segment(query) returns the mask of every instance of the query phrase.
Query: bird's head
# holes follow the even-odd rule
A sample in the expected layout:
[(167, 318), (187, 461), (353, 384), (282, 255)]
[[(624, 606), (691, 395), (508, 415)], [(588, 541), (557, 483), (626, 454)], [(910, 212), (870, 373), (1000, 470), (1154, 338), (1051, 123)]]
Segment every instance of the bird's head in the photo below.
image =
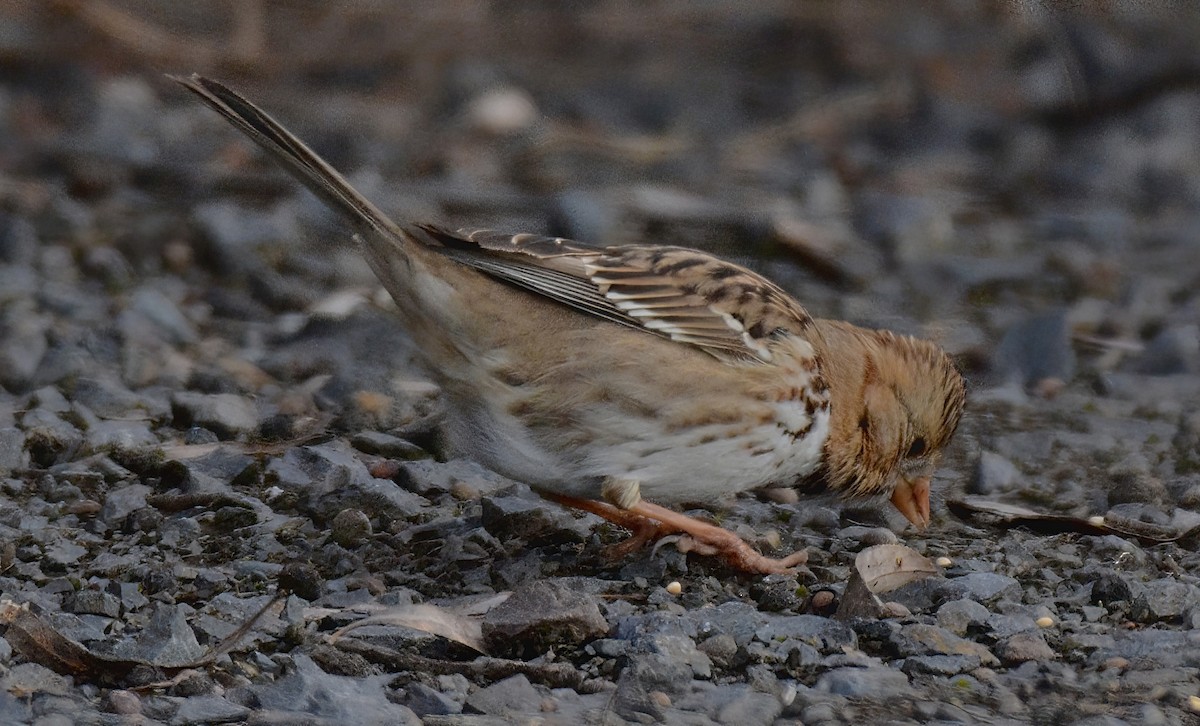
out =
[(935, 343), (883, 331), (869, 330), (834, 321), (816, 321), (821, 334), (819, 353), (831, 397), (831, 421), (820, 474), (827, 489), (848, 497), (888, 495), (895, 506), (913, 523), (922, 528), (929, 523), (929, 483), (944, 450), (958, 425), (965, 400), (965, 383), (948, 356)]

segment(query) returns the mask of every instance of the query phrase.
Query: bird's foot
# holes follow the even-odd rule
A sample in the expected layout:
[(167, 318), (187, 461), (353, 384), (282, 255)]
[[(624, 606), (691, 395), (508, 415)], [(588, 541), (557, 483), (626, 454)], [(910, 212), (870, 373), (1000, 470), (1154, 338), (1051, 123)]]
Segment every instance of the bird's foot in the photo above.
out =
[(666, 526), (669, 531), (683, 532), (687, 537), (676, 544), (683, 551), (693, 551), (703, 555), (719, 557), (732, 567), (742, 571), (760, 574), (794, 574), (798, 566), (804, 565), (808, 560), (807, 552), (802, 550), (778, 559), (765, 556), (755, 550), (739, 536), (730, 531), (660, 506), (642, 501), (630, 511), (661, 523), (660, 527)]
[(791, 574), (807, 562), (807, 553), (803, 550), (779, 559), (763, 556), (733, 532), (643, 500), (628, 509), (622, 509), (600, 501), (574, 498), (556, 494), (543, 494), (548, 498), (560, 504), (592, 513), (631, 531), (631, 537), (606, 549), (606, 554), (615, 559), (624, 557), (652, 542), (671, 534), (681, 533), (686, 535), (675, 544), (683, 551), (718, 557), (737, 570), (759, 574)]

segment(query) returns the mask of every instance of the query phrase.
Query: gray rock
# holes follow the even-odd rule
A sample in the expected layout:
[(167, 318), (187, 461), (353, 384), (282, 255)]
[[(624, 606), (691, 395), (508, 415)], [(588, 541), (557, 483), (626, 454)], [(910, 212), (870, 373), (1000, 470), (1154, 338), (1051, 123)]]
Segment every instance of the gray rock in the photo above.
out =
[(458, 701), (442, 692), (429, 687), (415, 680), (405, 687), (401, 703), (411, 709), (417, 716), (422, 717), (433, 715), (446, 715), (460, 713), (463, 707)]
[(607, 634), (610, 626), (599, 610), (599, 603), (596, 598), (565, 581), (546, 580), (530, 582), (520, 587), (504, 602), (487, 613), (482, 621), (482, 631), (485, 642), (494, 652), (503, 653), (536, 655), (556, 646), (580, 644)]
[(1133, 726), (1130, 722), (1109, 714), (1097, 715), (1087, 716), (1070, 722), (1069, 726)]
[(31, 302), (20, 301), (7, 306), (0, 317), (0, 385), (10, 390), (20, 390), (33, 380), (48, 349), (47, 333), (50, 326), (50, 318), (37, 312)]
[(911, 623), (903, 626), (893, 639), (902, 655), (938, 655), (969, 656), (977, 658), (985, 665), (997, 665), (999, 660), (984, 646), (971, 640), (961, 638), (946, 630), (936, 626), (919, 623)]
[(524, 674), (517, 674), (474, 692), (466, 700), (464, 710), (495, 716), (506, 717), (522, 714), (538, 714), (542, 697)]
[(1017, 613), (1010, 615), (1004, 615), (994, 614), (988, 618), (987, 623), (991, 636), (998, 639), (1005, 638), (1018, 633), (1039, 632), (1035, 617), (1025, 613)]
[(1001, 642), (996, 646), (996, 654), (1004, 665), (1011, 667), (1027, 661), (1045, 662), (1057, 659), (1057, 654), (1046, 642), (1041, 633), (1033, 632), (1016, 633)]
[(661, 693), (669, 696), (690, 692), (694, 669), (661, 653), (641, 653), (631, 656), (630, 661), (621, 672), (613, 698), (613, 710), (621, 717), (643, 723), (647, 717), (662, 720), (666, 717), (665, 705), (654, 694)]
[(195, 634), (188, 624), (183, 606), (160, 605), (155, 611), (146, 628), (139, 633), (117, 643), (112, 648), (112, 654), (117, 657), (145, 662), (162, 667), (176, 667), (192, 664), (204, 654), (206, 649), (197, 642)]
[(76, 614), (91, 614), (114, 618), (120, 616), (121, 604), (119, 599), (110, 593), (89, 588), (77, 591), (71, 599), (69, 607), (70, 611)]
[(481, 521), (486, 530), (502, 541), (514, 539), (532, 543), (547, 542), (583, 542), (589, 534), (587, 527), (560, 506), (543, 499), (529, 499), (501, 493), (493, 496), (485, 496), (481, 499), (482, 511)]
[(1019, 599), (1021, 595), (1021, 587), (1019, 582), (1011, 577), (994, 573), (976, 572), (945, 580), (945, 588), (948, 593), (955, 593), (961, 598), (968, 598), (980, 603), (987, 603), (1003, 597), (1015, 599)]
[(699, 650), (710, 658), (711, 662), (721, 668), (727, 668), (731, 666), (738, 651), (738, 646), (732, 636), (724, 633), (720, 633), (704, 640), (697, 646)]
[(1136, 367), (1138, 372), (1150, 375), (1174, 375), (1195, 372), (1200, 358), (1200, 328), (1193, 324), (1166, 328), (1160, 331), (1145, 347), (1137, 359)]
[(360, 451), (396, 459), (407, 460), (431, 459), (431, 454), (415, 444), (405, 439), (385, 433), (376, 431), (364, 431), (356, 434), (351, 438), (352, 445)]
[(381, 724), (396, 724), (400, 726), (421, 726), (421, 719), (406, 706), (392, 702), (389, 697), (394, 691), (388, 686), (393, 676), (370, 676), (355, 678), (324, 673), (308, 655), (296, 654), (291, 657), (291, 663), (285, 669), (286, 675), (272, 683), (258, 684), (246, 687), (255, 708), (270, 709), (292, 716), (277, 723), (302, 723)]
[(1150, 624), (1161, 621), (1180, 621), (1185, 611), (1200, 602), (1200, 588), (1169, 578), (1165, 578), (1146, 583), (1134, 598), (1130, 611), (1130, 618), (1137, 622)]
[(635, 642), (635, 646), (641, 651), (655, 653), (663, 656), (674, 663), (690, 667), (693, 676), (704, 679), (710, 679), (712, 674), (712, 663), (708, 656), (697, 648), (694, 640), (683, 635), (663, 633), (646, 637)]
[(71, 460), (76, 454), (83, 442), (83, 436), (77, 428), (63, 420), (53, 413), (40, 408), (27, 412), (22, 418), (21, 425), (25, 432), (25, 447), (33, 464), (46, 468)]
[(990, 495), (1011, 490), (1022, 480), (1022, 474), (1010, 460), (996, 453), (984, 450), (980, 452), (980, 456), (976, 464), (975, 471), (968, 490), (970, 494)]
[(173, 726), (189, 726), (195, 724), (216, 724), (244, 720), (250, 713), (250, 709), (233, 703), (220, 696), (210, 695), (199, 695), (182, 699), (179, 708), (169, 722)]
[(1027, 387), (1032, 387), (1044, 380), (1051, 379), (1068, 382), (1073, 378), (1075, 370), (1075, 356), (1070, 339), (1070, 325), (1065, 311), (1057, 311), (1030, 317), (1011, 327), (1002, 338), (995, 355), (995, 368), (1005, 381), (1016, 381)]
[(814, 686), (815, 690), (851, 698), (867, 698), (877, 701), (911, 696), (912, 690), (907, 676), (901, 671), (884, 667), (858, 668), (852, 667), (836, 668), (823, 674)]
[(25, 434), (19, 429), (12, 427), (0, 428), (0, 476), (7, 476), (16, 470), (26, 468), (29, 464), (29, 458), (28, 453), (25, 449)]
[(456, 487), (464, 485), (477, 492), (484, 495), (511, 487), (513, 483), (485, 469), (475, 462), (463, 459), (454, 459), (444, 462), (438, 462), (425, 458), (421, 460), (407, 461), (402, 464), (399, 472), (395, 479), (405, 489), (422, 495), (452, 493)]
[(1108, 606), (1115, 602), (1131, 601), (1133, 597), (1131, 585), (1120, 575), (1110, 570), (1099, 574), (1091, 584), (1090, 595), (1091, 604)]
[(49, 571), (63, 571), (79, 562), (81, 558), (88, 554), (88, 549), (66, 539), (60, 539), (46, 549), (43, 561)]
[(369, 540), (372, 535), (372, 526), (370, 520), (365, 513), (357, 509), (345, 509), (338, 513), (330, 524), (330, 535), (333, 541), (344, 547), (351, 548), (359, 546)]
[(980, 659), (973, 655), (919, 655), (906, 657), (901, 666), (901, 671), (911, 676), (921, 674), (949, 676), (972, 671), (981, 665)]
[(85, 447), (86, 451), (120, 454), (140, 454), (157, 449), (160, 445), (159, 439), (145, 423), (130, 421), (99, 421), (88, 427), (85, 439)]
[(881, 527), (868, 527), (860, 525), (854, 525), (840, 529), (836, 534), (837, 537), (856, 541), (864, 547), (882, 544), (894, 544), (898, 541), (898, 537), (892, 530)]
[(987, 622), (991, 614), (986, 607), (970, 599), (961, 599), (947, 602), (938, 608), (936, 615), (938, 625), (959, 636), (964, 636), (972, 625), (981, 625)]
[(132, 392), (119, 380), (114, 376), (81, 378), (77, 380), (71, 392), (73, 401), (83, 405), (100, 417), (106, 419), (129, 419), (140, 416), (155, 420), (161, 420), (170, 413), (169, 401), (163, 396), (151, 393), (145, 395)]
[(808, 644), (823, 653), (841, 652), (844, 647), (857, 647), (857, 637), (853, 629), (842, 622), (813, 615), (774, 616), (755, 631), (755, 639), (772, 647), (778, 647), (790, 640)]
[(194, 343), (197, 339), (197, 335), (192, 325), (171, 299), (157, 289), (143, 287), (134, 292), (130, 302), (130, 309), (140, 314), (160, 328), (166, 335), (166, 339), (177, 345)]
[(795, 577), (779, 575), (766, 575), (751, 585), (751, 594), (761, 610), (767, 612), (794, 611), (803, 611), (806, 598), (799, 593)]
[(268, 483), (273, 483), (308, 501), (308, 506), (314, 516), (321, 520), (332, 520), (342, 510), (351, 508), (371, 513), (385, 521), (407, 520), (429, 506), (426, 499), (401, 488), (392, 481), (372, 477), (365, 466), (344, 442), (336, 441), (332, 443), (288, 449), (282, 459), (275, 459), (267, 467), (265, 478)]
[(746, 688), (737, 689), (738, 694), (720, 706), (716, 713), (716, 722), (722, 724), (736, 724), (740, 726), (769, 726), (775, 723), (784, 707), (777, 695)]
[[(25, 216), (6, 213), (0, 214), (0, 262), (13, 268), (27, 268), (35, 261), (38, 248), (40, 244), (36, 228)], [(5, 290), (12, 290), (6, 286)]]
[(99, 516), (105, 522), (114, 527), (120, 527), (131, 513), (146, 507), (146, 498), (152, 491), (149, 487), (142, 484), (131, 484), (108, 491), (106, 495)]
[(192, 392), (180, 392), (173, 395), (171, 399), (172, 410), (176, 426), (181, 427), (201, 426), (212, 431), (223, 439), (233, 438), (240, 434), (253, 432), (258, 426), (258, 412), (253, 402), (242, 396), (228, 393), (208, 394)]

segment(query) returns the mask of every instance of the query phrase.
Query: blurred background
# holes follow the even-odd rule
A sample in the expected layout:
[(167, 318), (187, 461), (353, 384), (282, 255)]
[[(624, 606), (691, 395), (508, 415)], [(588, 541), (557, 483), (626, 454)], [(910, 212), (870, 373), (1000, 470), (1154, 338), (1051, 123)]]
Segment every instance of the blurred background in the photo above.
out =
[[(64, 381), (81, 366), (104, 360), (64, 318), (99, 324), (142, 306), (178, 330), (154, 356), (119, 355), (125, 385), (203, 386), (192, 361), (172, 368), (170, 353), (194, 360), (210, 337), (229, 341), (276, 381), (293, 384), (322, 369), (322, 360), (274, 362), (243, 322), (314, 310), (334, 290), (371, 279), (351, 250), (330, 255), (324, 243), (341, 229), (313, 199), (163, 75), (201, 72), (233, 85), (293, 128), (388, 211), (452, 226), (553, 233), (599, 243), (649, 241), (709, 248), (751, 264), (780, 282), (816, 314), (932, 336), (956, 356), (972, 381), (975, 419), (1008, 415), (1013, 397), (1079, 392), (1054, 414), (1068, 416), (1093, 396), (1140, 395), (1133, 408), (1179, 423), (1200, 369), (1200, 43), (1200, 8), (1191, 3), (1005, 1), (749, 3), (601, 0), (575, 2), (216, 0), (183, 4), (132, 0), (10, 0), (0, 7), (0, 259), (7, 263), (0, 383), (13, 394)], [(1177, 449), (1171, 429), (1156, 461)]]

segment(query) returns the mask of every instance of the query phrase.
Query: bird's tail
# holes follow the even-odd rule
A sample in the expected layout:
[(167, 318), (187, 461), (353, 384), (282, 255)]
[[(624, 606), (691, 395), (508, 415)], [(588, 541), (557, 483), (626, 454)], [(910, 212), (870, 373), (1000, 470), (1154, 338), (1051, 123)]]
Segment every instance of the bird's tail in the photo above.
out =
[(368, 237), (380, 235), (393, 241), (393, 248), (402, 249), (409, 238), (399, 226), (349, 184), (344, 177), (272, 117), (236, 92), (213, 80), (194, 74), (189, 77), (168, 76), (191, 91), (251, 139), (282, 162), (286, 169), (319, 198), (343, 215)]

